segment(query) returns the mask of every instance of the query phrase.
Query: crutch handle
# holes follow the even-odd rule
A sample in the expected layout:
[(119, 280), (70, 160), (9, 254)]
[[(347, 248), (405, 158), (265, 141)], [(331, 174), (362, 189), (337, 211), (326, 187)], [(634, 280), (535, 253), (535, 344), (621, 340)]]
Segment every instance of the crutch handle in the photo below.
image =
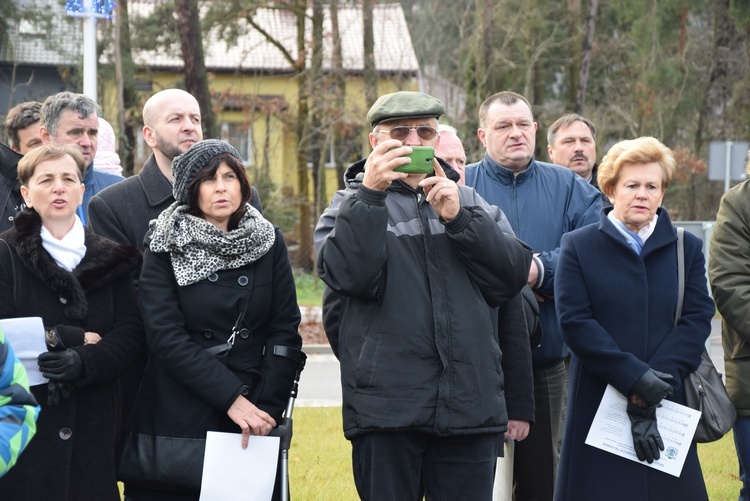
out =
[(274, 345), (273, 351), (274, 355), (275, 355), (287, 358), (295, 362), (298, 366), (300, 372), (304, 368), (307, 356), (303, 351), (291, 347), (280, 345)]

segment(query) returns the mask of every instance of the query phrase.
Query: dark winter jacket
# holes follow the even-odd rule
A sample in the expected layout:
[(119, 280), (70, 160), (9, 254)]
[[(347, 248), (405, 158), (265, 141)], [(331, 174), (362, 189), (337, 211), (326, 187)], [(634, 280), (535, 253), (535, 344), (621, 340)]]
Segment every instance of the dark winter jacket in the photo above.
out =
[(678, 291), (676, 232), (665, 210), (658, 209), (659, 218), (653, 233), (646, 241), (641, 256), (634, 251), (604, 213), (610, 210), (605, 208), (599, 224), (586, 227), (563, 236), (556, 275), (555, 295), (564, 338), (572, 353), (567, 417), (555, 494), (555, 500), (572, 500), (605, 499), (609, 501), (654, 500), (667, 498), (693, 500), (707, 499), (695, 445), (689, 445), (682, 475), (678, 478), (585, 444), (585, 440), (607, 384), (628, 396), (634, 383), (650, 368), (673, 375), (675, 393), (669, 400), (684, 404), (683, 378), (698, 367), (714, 311), (713, 303), (707, 292), (704, 258), (700, 239), (685, 232), (685, 289), (683, 309), (678, 325), (674, 325)]
[[(144, 238), (147, 232), (149, 221), (158, 218), (159, 214), (175, 201), (170, 181), (162, 174), (152, 153), (139, 173), (113, 185), (108, 187), (91, 198), (89, 206), (90, 227), (98, 234), (117, 242), (132, 245), (144, 251)], [(121, 384), (123, 395), (124, 421), (128, 417), (139, 387), (146, 360), (145, 356), (131, 371), (124, 375)], [(260, 211), (262, 206), (254, 186), (250, 203)], [(136, 283), (140, 272), (140, 267), (133, 272)]]
[(25, 206), (23, 199), (20, 194), (20, 183), (17, 178), (17, 163), (23, 156), (0, 143), (0, 232), (6, 231), (12, 227), (15, 215)]
[[(47, 385), (32, 386), (32, 392), (42, 408), (37, 425), (37, 434), (14, 468), (0, 480), (0, 498), (11, 500), (119, 500), (114, 461), (115, 443), (120, 424), (120, 400), (116, 379), (143, 353), (146, 344), (131, 273), (140, 263), (141, 257), (137, 249), (112, 242), (85, 229), (86, 254), (72, 273), (58, 266), (42, 246), (40, 233), (41, 221), (35, 210), (26, 209), (17, 215), (14, 228), (0, 235), (14, 249), (17, 278), (17, 298), (13, 294), (13, 267), (7, 246), (0, 244), (0, 318), (40, 316), (46, 328), (56, 327), (65, 345), (78, 353), (83, 361), (84, 375), (75, 382), (74, 392), (55, 406), (47, 405)], [(83, 345), (85, 331), (97, 332), (103, 338), (96, 344)]]
[(750, 310), (746, 299), (750, 290), (750, 197), (750, 181), (745, 181), (732, 188), (723, 196), (711, 237), (709, 265), (709, 272), (713, 294), (718, 310), (722, 317), (722, 338), (724, 354), (727, 390), (739, 416), (745, 418), (750, 417)]
[(565, 233), (598, 221), (601, 208), (601, 193), (571, 170), (563, 167), (532, 160), (527, 168), (516, 176), (514, 172), (496, 163), (486, 154), (481, 162), (467, 166), (465, 173), (467, 185), (475, 188), (481, 197), (491, 204), (496, 205), (505, 213), (517, 237), (529, 245), (535, 253), (539, 253), (544, 269), (542, 281), (536, 291), (546, 299), (539, 304), (543, 336), (541, 345), (532, 352), (534, 363), (544, 365), (561, 361), (567, 354), (556, 318), (555, 301), (552, 297), (561, 236)]
[[(182, 287), (177, 284), (169, 253), (154, 253), (146, 248), (139, 286), (139, 299), (145, 324), (150, 353), (142, 387), (127, 431), (155, 436), (188, 439), (205, 439), (207, 430), (241, 433), (240, 428), (225, 414), (238, 396), (243, 395), (279, 422), (289, 397), (297, 365), (289, 359), (274, 354), (274, 345), (301, 349), (301, 338), (298, 332), (300, 318), (294, 281), (283, 236), (277, 228), (274, 244), (265, 255), (255, 262), (236, 269), (221, 270), (198, 282)], [(226, 343), (240, 312), (240, 304), (243, 297), (250, 299), (239, 333), (225, 363), (205, 350)], [(140, 499), (137, 482), (126, 483), (127, 494)], [(162, 485), (166, 491), (180, 491), (179, 486)], [(154, 499), (168, 499), (164, 494)]]
[(458, 186), (462, 208), (451, 222), (442, 221), (426, 200), (424, 193), (396, 180), (384, 193), (361, 186), (365, 160), (350, 166), (345, 176), (349, 189), (337, 192), (318, 223), (315, 233), (318, 273), (327, 286), (343, 296), (338, 328), (338, 351), (342, 373), (344, 433), (350, 439), (362, 433), (389, 431), (420, 431), (442, 436), (503, 432), (507, 422), (497, 329), (497, 311), (493, 308), (517, 295), (524, 286), (530, 262), (530, 249), (500, 229), (505, 226), (502, 212), (488, 205), (470, 187)]

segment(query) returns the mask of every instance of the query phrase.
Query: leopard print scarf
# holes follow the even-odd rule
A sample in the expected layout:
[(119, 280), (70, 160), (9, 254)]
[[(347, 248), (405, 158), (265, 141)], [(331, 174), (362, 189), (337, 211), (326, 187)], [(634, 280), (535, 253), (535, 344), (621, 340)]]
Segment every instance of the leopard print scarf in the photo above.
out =
[(275, 242), (275, 230), (273, 225), (263, 217), (257, 209), (247, 203), (247, 211), (240, 221), (237, 229), (225, 233), (209, 222), (201, 218), (188, 214), (188, 206), (176, 202), (161, 213), (158, 219), (149, 222), (152, 233), (150, 247), (151, 252), (169, 252), (177, 283), (181, 286), (192, 284), (208, 277), (211, 273), (226, 269), (235, 269), (256, 261), (266, 254)]

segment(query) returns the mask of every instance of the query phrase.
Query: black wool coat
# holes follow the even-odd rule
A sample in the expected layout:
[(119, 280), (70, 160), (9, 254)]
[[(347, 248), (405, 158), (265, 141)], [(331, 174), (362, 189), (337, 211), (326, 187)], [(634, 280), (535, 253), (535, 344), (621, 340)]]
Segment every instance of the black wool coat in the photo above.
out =
[[(232, 403), (241, 395), (269, 414), (279, 423), (288, 400), (297, 365), (289, 359), (273, 354), (276, 345), (301, 349), (302, 341), (298, 329), (300, 318), (293, 275), (283, 237), (277, 228), (275, 242), (269, 251), (257, 261), (235, 269), (220, 270), (197, 282), (184, 286), (177, 284), (169, 253), (153, 253), (147, 246), (139, 284), (139, 299), (146, 329), (150, 355), (143, 381), (127, 431), (158, 437), (162, 445), (192, 443), (194, 439), (205, 439), (207, 431), (240, 433), (241, 429), (226, 414)], [(199, 493), (190, 491), (190, 487), (162, 482), (157, 493), (134, 479), (126, 483), (126, 492), (137, 499), (178, 499), (181, 491), (187, 499), (197, 499)], [(248, 305), (233, 346), (226, 360), (220, 360), (205, 350), (227, 342), (240, 313), (242, 297), (248, 298)], [(161, 463), (159, 467), (167, 471), (181, 465)]]
[[(55, 406), (47, 405), (47, 385), (32, 386), (31, 390), (42, 408), (37, 424), (37, 433), (12, 470), (0, 480), (0, 498), (10, 500), (119, 500), (114, 463), (115, 441), (119, 426), (120, 400), (117, 379), (145, 350), (145, 338), (131, 275), (142, 259), (138, 249), (111, 242), (85, 229), (86, 255), (72, 273), (58, 266), (42, 246), (40, 233), (41, 221), (34, 209), (25, 209), (15, 217), (14, 228), (0, 234), (13, 250), (11, 255), (8, 247), (0, 242), (0, 318), (40, 316), (46, 328), (57, 327), (65, 346), (78, 352), (83, 362), (84, 375), (76, 381), (72, 394)], [(103, 339), (95, 344), (83, 345), (85, 331), (97, 332)], [(14, 281), (17, 289), (14, 298)]]

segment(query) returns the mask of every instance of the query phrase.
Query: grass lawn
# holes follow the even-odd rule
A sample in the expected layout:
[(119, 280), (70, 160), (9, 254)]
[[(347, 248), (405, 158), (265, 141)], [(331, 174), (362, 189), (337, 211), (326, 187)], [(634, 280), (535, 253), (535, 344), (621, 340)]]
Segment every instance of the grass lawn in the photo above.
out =
[(323, 282), (318, 278), (316, 274), (309, 274), (301, 272), (295, 272), (294, 276), (296, 287), (297, 298), (299, 306), (321, 306), (322, 302)]
[[(301, 407), (294, 410), (294, 437), (289, 455), (290, 485), (292, 499), (299, 501), (338, 500), (345, 501), (358, 499), (352, 478), (351, 461), (351, 446), (343, 436), (341, 412), (341, 407), (321, 408)], [(699, 444), (698, 450), (705, 479), (711, 501), (732, 501), (737, 499), (740, 486), (738, 475), (738, 465), (731, 432), (721, 440), (710, 444)]]

